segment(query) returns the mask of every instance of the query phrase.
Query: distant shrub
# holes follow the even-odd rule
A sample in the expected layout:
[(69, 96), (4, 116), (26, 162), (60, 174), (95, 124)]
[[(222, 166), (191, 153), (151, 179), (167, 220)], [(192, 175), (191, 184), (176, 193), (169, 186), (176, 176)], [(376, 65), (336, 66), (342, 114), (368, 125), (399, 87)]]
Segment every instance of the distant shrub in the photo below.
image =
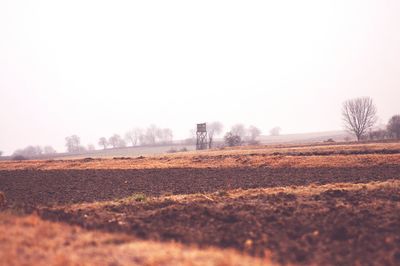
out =
[(168, 197), (173, 195), (173, 193), (168, 191), (169, 192), (166, 192), (162, 193), (163, 198), (164, 197)]
[(234, 146), (238, 146), (242, 143), (242, 139), (241, 139), (240, 135), (236, 134), (231, 133), (233, 132), (228, 132), (224, 137), (224, 142), (225, 140), (226, 145), (231, 147)]
[(229, 193), (228, 192), (224, 190), (221, 190), (216, 193), (218, 196), (224, 197), (229, 196)]
[(381, 129), (376, 129), (378, 130), (373, 130), (369, 132), (367, 137), (368, 137), (369, 140), (382, 140), (388, 138), (389, 138), (390, 134), (385, 130)]
[(43, 149), (39, 146), (28, 146), (23, 149), (19, 149), (15, 151), (14, 152), (12, 155), (13, 157), (18, 156), (22, 156), (31, 158), (37, 156), (39, 156), (43, 154)]
[(171, 149), (167, 150), (167, 153), (175, 153), (178, 151), (174, 148), (169, 148)]
[(12, 160), (28, 160), (28, 158), (22, 155), (16, 155), (12, 157)]
[(185, 147), (182, 148), (178, 151), (182, 152), (186, 152), (189, 150)]
[(133, 158), (130, 157), (113, 157), (113, 160), (129, 160)]
[(328, 139), (323, 142), (328, 143), (333, 143), (336, 141), (331, 138)]
[(147, 196), (145, 194), (141, 193), (136, 193), (134, 194), (129, 198), (137, 202), (143, 202), (147, 201)]

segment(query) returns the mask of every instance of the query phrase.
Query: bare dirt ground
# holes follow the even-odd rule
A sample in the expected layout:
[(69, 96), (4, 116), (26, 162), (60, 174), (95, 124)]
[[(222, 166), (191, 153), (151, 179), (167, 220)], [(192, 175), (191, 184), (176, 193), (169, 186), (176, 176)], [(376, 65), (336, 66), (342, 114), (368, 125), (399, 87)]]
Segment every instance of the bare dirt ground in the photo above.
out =
[[(359, 145), (330, 145), (291, 147), (254, 147), (152, 157), (42, 161), (0, 162), (0, 191), (4, 192), (7, 201), (3, 206), (0, 215), (1, 248), (0, 257), (18, 265), (35, 261), (55, 264), (61, 255), (62, 261), (74, 264), (94, 265), (106, 257), (104, 265), (134, 264), (139, 265), (256, 265), (264, 264), (319, 265), (400, 265), (400, 143), (380, 143)], [(53, 235), (42, 228), (51, 228)], [(25, 255), (20, 257), (21, 245)], [(72, 245), (70, 241), (70, 234), (74, 235)], [(83, 244), (94, 240), (93, 245)], [(32, 221), (34, 225), (24, 226)], [(114, 255), (107, 258), (109, 252)]]

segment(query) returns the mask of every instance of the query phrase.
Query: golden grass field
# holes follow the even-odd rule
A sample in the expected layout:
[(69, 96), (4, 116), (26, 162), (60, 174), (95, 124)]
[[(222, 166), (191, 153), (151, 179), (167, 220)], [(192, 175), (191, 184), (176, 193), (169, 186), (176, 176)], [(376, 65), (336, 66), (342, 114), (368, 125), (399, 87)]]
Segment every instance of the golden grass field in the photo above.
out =
[(400, 142), (391, 143), (290, 145), (258, 146), (142, 157), (101, 159), (89, 158), (74, 160), (0, 161), (0, 188), (5, 198), (0, 200), (0, 264), (9, 265), (400, 265)]

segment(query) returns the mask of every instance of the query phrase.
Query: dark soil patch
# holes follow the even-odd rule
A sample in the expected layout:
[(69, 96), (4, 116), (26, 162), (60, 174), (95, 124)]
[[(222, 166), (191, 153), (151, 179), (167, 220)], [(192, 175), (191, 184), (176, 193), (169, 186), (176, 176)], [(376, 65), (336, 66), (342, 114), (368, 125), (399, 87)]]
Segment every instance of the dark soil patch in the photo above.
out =
[(264, 188), (290, 186), (303, 186), (312, 184), (349, 183), (365, 183), (373, 181), (382, 181), (390, 179), (400, 179), (400, 165), (396, 166), (379, 166), (356, 168), (345, 167), (341, 168), (257, 168), (252, 167), (232, 168), (209, 168), (205, 169), (187, 168), (173, 169), (107, 170), (6, 170), (0, 171), (0, 190), (4, 192), (9, 204), (44, 205), (64, 204), (113, 200), (127, 197), (137, 193), (142, 193), (148, 196), (159, 196), (166, 193), (177, 194), (207, 193), (235, 189)]
[(84, 228), (127, 233), (141, 238), (162, 241), (172, 240), (188, 244), (196, 244), (202, 246), (215, 246), (240, 250), (255, 256), (263, 256), (272, 252), (273, 259), (277, 262), (284, 264), (353, 265), (358, 263), (362, 265), (397, 265), (400, 248), (400, 204), (391, 200), (390, 195), (400, 193), (400, 187), (379, 188), (372, 190), (357, 190), (335, 189), (334, 185), (316, 195), (306, 195), (287, 193), (245, 195), (235, 198), (223, 197), (216, 201), (196, 200), (189, 202), (158, 201), (151, 203), (126, 203), (99, 207), (55, 209), (44, 209), (40, 211), (41, 216), (47, 219), (81, 225)]

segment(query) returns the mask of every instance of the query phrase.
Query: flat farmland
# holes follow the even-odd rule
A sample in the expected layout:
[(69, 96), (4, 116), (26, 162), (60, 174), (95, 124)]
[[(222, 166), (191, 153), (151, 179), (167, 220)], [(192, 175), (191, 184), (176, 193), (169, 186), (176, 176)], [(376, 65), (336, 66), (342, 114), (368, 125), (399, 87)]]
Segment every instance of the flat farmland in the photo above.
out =
[(0, 161), (0, 190), (5, 195), (0, 214), (0, 258), (12, 264), (109, 265), (327, 265), (400, 265), (400, 142), (353, 144), (341, 145), (265, 146), (180, 153), (156, 156), (120, 157), (112, 159), (88, 158), (72, 160)]

